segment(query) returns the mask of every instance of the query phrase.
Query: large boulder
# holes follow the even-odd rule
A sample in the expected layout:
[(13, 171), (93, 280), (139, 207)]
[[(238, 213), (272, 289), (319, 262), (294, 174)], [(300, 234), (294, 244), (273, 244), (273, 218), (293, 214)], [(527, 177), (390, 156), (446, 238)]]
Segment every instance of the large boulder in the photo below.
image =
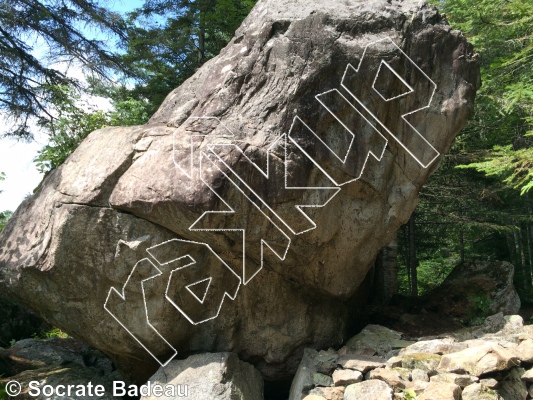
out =
[(171, 94), (146, 126), (102, 129), (91, 134), (66, 162), (46, 178), (37, 193), (21, 205), (0, 236), (0, 293), (28, 306), (53, 324), (111, 356), (122, 371), (142, 381), (179, 352), (179, 358), (194, 352), (231, 351), (255, 365), (267, 379), (283, 379), (294, 373), (305, 347), (324, 348), (342, 343), (361, 284), (382, 246), (390, 241), (415, 208), (419, 191), (470, 116), (479, 79), (479, 65), (472, 49), (460, 32), (452, 30), (435, 8), (417, 0), (339, 0), (312, 2), (305, 0), (260, 0), (226, 48)]
[(521, 305), (520, 299), (513, 283), (515, 269), (513, 265), (504, 261), (476, 261), (457, 265), (441, 285), (426, 295), (424, 299), (420, 299), (420, 306), (429, 311), (449, 315), (466, 320), (471, 319), (483, 320), (483, 317), (501, 312), (506, 315), (512, 315), (517, 313)]
[[(185, 360), (174, 360), (164, 367), (159, 369), (146, 386), (147, 395), (143, 396), (140, 400), (172, 400), (185, 397), (195, 400), (215, 399), (220, 400), (263, 400), (263, 380), (260, 373), (250, 364), (240, 361), (236, 355), (231, 353), (208, 353), (191, 356)], [(153, 388), (157, 386), (166, 389), (171, 389), (167, 395), (159, 393)]]

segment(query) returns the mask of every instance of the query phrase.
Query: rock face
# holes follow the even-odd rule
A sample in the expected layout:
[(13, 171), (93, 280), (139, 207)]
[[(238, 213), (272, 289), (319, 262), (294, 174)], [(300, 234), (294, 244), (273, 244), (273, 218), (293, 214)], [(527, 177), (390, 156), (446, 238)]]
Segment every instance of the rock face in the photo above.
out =
[(267, 379), (285, 378), (295, 372), (304, 347), (324, 348), (342, 343), (344, 330), (358, 291), (380, 248), (392, 239), (399, 226), (407, 221), (416, 204), (418, 193), (470, 115), (479, 81), (479, 65), (471, 47), (460, 33), (452, 30), (436, 9), (416, 0), (342, 0), (315, 2), (300, 0), (260, 0), (227, 47), (168, 97), (147, 125), (127, 128), (108, 128), (91, 133), (65, 164), (49, 175), (37, 193), (20, 207), (0, 236), (0, 292), (39, 313), (53, 324), (111, 356), (123, 373), (145, 379), (179, 352), (179, 358), (194, 352), (232, 351), (255, 365)]

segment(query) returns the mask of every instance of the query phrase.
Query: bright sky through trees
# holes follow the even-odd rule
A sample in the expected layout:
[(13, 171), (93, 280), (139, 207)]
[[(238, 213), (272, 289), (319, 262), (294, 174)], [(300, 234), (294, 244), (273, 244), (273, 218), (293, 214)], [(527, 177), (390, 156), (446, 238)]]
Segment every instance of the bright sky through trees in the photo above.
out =
[[(0, 183), (0, 212), (7, 210), (15, 210), (26, 195), (30, 194), (37, 186), (42, 178), (42, 174), (38, 172), (33, 161), (37, 154), (37, 151), (43, 147), (47, 142), (46, 137), (35, 136), (35, 141), (28, 143), (18, 141), (14, 139), (0, 139), (0, 172), (6, 173), (6, 180)], [(124, 13), (129, 12), (143, 5), (143, 0), (117, 0), (115, 1), (106, 2), (105, 6), (113, 11)], [(97, 99), (92, 103), (97, 106), (105, 109), (109, 107), (109, 102)], [(69, 75), (79, 78), (81, 74), (81, 70), (72, 67), (69, 71)], [(4, 133), (7, 125), (0, 114), (0, 133)]]

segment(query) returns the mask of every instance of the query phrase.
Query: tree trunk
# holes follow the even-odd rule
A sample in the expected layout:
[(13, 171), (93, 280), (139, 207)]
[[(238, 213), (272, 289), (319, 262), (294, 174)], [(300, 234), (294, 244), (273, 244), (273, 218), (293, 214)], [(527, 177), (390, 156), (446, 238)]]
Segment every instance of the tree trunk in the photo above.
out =
[(524, 264), (525, 262), (524, 255), (520, 238), (520, 230), (514, 228), (513, 235), (515, 251), (515, 285), (520, 288), (525, 290), (524, 281), (525, 283)]
[(411, 295), (416, 297), (418, 294), (417, 269), (416, 247), (415, 224), (415, 217), (414, 212), (410, 218), (408, 224), (409, 250), (409, 267), (411, 278)]
[(528, 236), (529, 252), (531, 259), (530, 272), (531, 274), (529, 278), (533, 283), (533, 224), (531, 223), (527, 223), (528, 231)]
[(530, 293), (532, 288), (531, 283), (531, 242), (529, 236), (528, 222), (524, 222), (520, 224), (520, 236), (522, 240), (522, 251), (524, 254), (524, 288), (526, 292)]
[(461, 227), (460, 234), (460, 256), (461, 264), (464, 264), (465, 262), (465, 253), (464, 236), (464, 232), (462, 228)]
[[(460, 244), (460, 260), (461, 264), (464, 264), (465, 262), (465, 250), (464, 233), (463, 226), (461, 223), (460, 232), (460, 238), (459, 236)], [(461, 208), (461, 216), (465, 215), (464, 214), (464, 208)]]
[(374, 267), (373, 289), (371, 295), (370, 302), (373, 304), (385, 305), (389, 304), (393, 296), (398, 293), (398, 281), (397, 277), (398, 271), (397, 257), (398, 247), (397, 238), (394, 238), (392, 241), (381, 249), (377, 257)]

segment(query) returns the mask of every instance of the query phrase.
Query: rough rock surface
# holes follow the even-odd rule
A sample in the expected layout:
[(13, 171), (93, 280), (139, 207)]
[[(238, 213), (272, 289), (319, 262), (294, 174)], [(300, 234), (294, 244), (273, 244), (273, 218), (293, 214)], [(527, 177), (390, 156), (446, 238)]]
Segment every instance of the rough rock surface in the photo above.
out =
[[(187, 390), (187, 396), (180, 396), (195, 400), (215, 399), (220, 400), (263, 400), (263, 380), (260, 373), (251, 365), (238, 359), (237, 355), (230, 353), (206, 353), (191, 356), (185, 360), (173, 360), (166, 366), (157, 371), (155, 375), (150, 378), (149, 382), (153, 385), (167, 386), (172, 385), (184, 395)], [(142, 400), (172, 400), (181, 397), (176, 394), (172, 397), (152, 395), (140, 398)]]
[(462, 400), (502, 400), (502, 397), (494, 390), (481, 384), (477, 383), (469, 386), (464, 389), (462, 393)]
[(461, 394), (462, 392), (460, 387), (452, 383), (438, 382), (430, 382), (429, 384), (421, 395), (417, 397), (417, 400), (461, 400)]
[(345, 387), (317, 387), (310, 392), (311, 397), (313, 395), (320, 396), (321, 400), (323, 399), (332, 400), (344, 400), (344, 395)]
[(356, 400), (360, 399), (373, 400), (393, 400), (393, 392), (391, 388), (385, 383), (379, 380), (371, 380), (349, 385), (344, 392), (344, 400)]
[(508, 370), (512, 367), (520, 364), (519, 359), (514, 356), (513, 352), (498, 344), (488, 344), (474, 347), (455, 353), (448, 354), (443, 356), (438, 367), (439, 370), (456, 373), (465, 373), (478, 376), (493, 372)]
[[(302, 393), (307, 393), (318, 384), (317, 378), (326, 374), (331, 375), (334, 370), (336, 369), (338, 356), (335, 352), (318, 352), (312, 349), (305, 349), (303, 357), (297, 370), (290, 389), (289, 400), (300, 400)], [(362, 373), (357, 371), (355, 375), (355, 378), (359, 377), (359, 382), (363, 378)], [(335, 384), (335, 377), (332, 378), (332, 383)], [(354, 379), (354, 373), (350, 376)]]
[(296, 369), (304, 347), (325, 348), (342, 343), (354, 297), (380, 249), (408, 219), (416, 205), (418, 192), (469, 117), (479, 80), (479, 65), (471, 47), (460, 33), (452, 30), (436, 9), (418, 0), (341, 0), (314, 2), (303, 0), (260, 0), (227, 47), (168, 97), (147, 125), (127, 128), (108, 128), (92, 133), (60, 168), (51, 173), (34, 196), (23, 203), (0, 236), (0, 292), (37, 312), (49, 322), (110, 355), (122, 371), (142, 381), (164, 363), (178, 353), (233, 351), (252, 363), (270, 380), (290, 376)]

